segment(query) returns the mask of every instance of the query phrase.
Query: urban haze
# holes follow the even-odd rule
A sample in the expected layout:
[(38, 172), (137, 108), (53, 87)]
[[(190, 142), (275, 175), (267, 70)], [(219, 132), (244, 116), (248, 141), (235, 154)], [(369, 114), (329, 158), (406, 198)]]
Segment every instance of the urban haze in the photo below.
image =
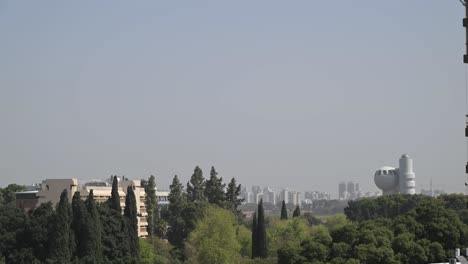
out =
[(133, 178), (146, 178), (153, 173), (159, 186), (167, 188), (176, 173), (185, 184), (198, 164), (207, 176), (212, 165), (225, 180), (234, 177), (243, 185), (283, 186), (300, 191), (319, 190), (337, 195), (339, 181), (359, 182), (363, 190), (378, 191), (373, 179), (375, 171), (383, 165), (397, 166), (399, 157), (407, 152), (413, 159), (418, 190), (433, 185), (448, 192), (464, 193), (466, 145), (463, 133), (466, 102), (464, 54), (464, 28), (460, 25), (465, 13), (457, 1), (419, 0), (363, 1), (220, 1), (193, 1), (182, 4), (174, 1), (85, 1), (73, 2), (51, 1), (0, 1), (0, 187), (15, 183), (27, 185), (54, 178), (102, 179), (115, 174)]

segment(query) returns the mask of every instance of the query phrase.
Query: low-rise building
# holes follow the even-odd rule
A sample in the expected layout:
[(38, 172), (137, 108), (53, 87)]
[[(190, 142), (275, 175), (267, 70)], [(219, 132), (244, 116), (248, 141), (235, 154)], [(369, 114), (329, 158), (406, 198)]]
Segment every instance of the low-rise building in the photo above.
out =
[[(91, 190), (93, 190), (93, 197), (98, 204), (107, 201), (111, 196), (112, 187), (108, 182), (95, 181), (87, 183), (81, 186), (78, 186), (78, 179), (46, 179), (41, 183), (38, 191), (21, 192), (16, 193), (16, 202), (17, 206), (26, 210), (35, 208), (43, 203), (51, 202), (54, 206), (59, 202), (61, 193), (66, 189), (68, 193), (68, 199), (70, 203), (75, 192), (79, 191), (83, 200), (86, 200)], [(141, 185), (140, 180), (128, 180), (122, 178), (119, 182), (119, 188), (120, 204), (123, 210), (125, 207), (125, 199), (128, 186), (132, 186), (136, 198), (137, 216), (139, 228), (138, 233), (139, 237), (144, 237), (148, 236), (147, 229), (148, 224), (146, 219), (147, 215), (145, 200), (146, 198), (145, 190)]]

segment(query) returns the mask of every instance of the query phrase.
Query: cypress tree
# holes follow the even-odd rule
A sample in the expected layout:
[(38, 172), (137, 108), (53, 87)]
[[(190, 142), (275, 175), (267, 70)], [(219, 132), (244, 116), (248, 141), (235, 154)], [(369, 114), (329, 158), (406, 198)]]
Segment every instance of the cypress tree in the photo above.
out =
[(293, 213), (293, 219), (295, 217), (299, 217), (301, 214), (300, 210), (299, 205), (297, 205)]
[(222, 177), (218, 178), (217, 175), (218, 174), (213, 166), (211, 168), (210, 175), (210, 179), (206, 181), (206, 196), (208, 200), (209, 203), (216, 204), (220, 206), (222, 206), (224, 202), (225, 198), (225, 191), (224, 193), (225, 186), (226, 185), (221, 182), (223, 181)]
[(155, 233), (156, 219), (157, 206), (156, 187), (155, 176), (151, 175), (146, 185), (145, 186), (146, 200), (145, 201), (147, 213), (147, 219), (148, 225), (147, 230), (149, 239), (150, 238), (152, 238), (154, 233)]
[(70, 205), (68, 201), (68, 196), (67, 191), (68, 190), (64, 189), (60, 196), (60, 200), (58, 204), (56, 209), (56, 213), (53, 221), (51, 233), (49, 243), (49, 258), (52, 262), (63, 263), (69, 263), (71, 259), (73, 246), (71, 245), (72, 239), (70, 226), (71, 222), (71, 210)]
[(266, 234), (266, 229), (264, 215), (263, 201), (261, 198), (259, 205), (258, 204), (257, 234), (257, 241), (258, 249), (257, 247), (258, 255), (261, 258), (266, 258), (267, 256)]
[(100, 217), (95, 203), (93, 194), (93, 190), (91, 190), (86, 201), (86, 208), (87, 212), (86, 223), (84, 227), (83, 234), (85, 238), (86, 243), (83, 248), (84, 251), (83, 254), (88, 260), (89, 258), (91, 263), (102, 263), (102, 251), (101, 228)]
[(76, 245), (76, 249), (73, 255), (79, 258), (83, 257), (85, 252), (84, 248), (87, 243), (86, 237), (84, 235), (84, 229), (86, 224), (86, 220), (87, 214), (86, 209), (84, 203), (81, 198), (80, 192), (77, 191), (73, 196), (72, 201), (72, 213), (73, 217), (72, 220), (71, 227), (73, 231)]
[(288, 218), (286, 206), (284, 199), (282, 202), (281, 215), (280, 219), (283, 220), (287, 220)]
[(256, 257), (258, 257), (258, 252), (257, 247), (258, 249), (257, 229), (257, 220), (256, 213), (255, 211), (253, 215), (252, 226), (252, 259)]
[(138, 229), (138, 221), (137, 216), (136, 199), (134, 191), (133, 186), (129, 185), (127, 188), (126, 198), (125, 203), (124, 216), (128, 225), (129, 238), (130, 254), (135, 257), (139, 257), (139, 252)]
[(102, 230), (101, 234), (103, 258), (108, 262), (116, 261), (122, 259), (128, 252), (129, 247), (125, 244), (128, 242), (128, 234), (124, 232), (126, 226), (122, 214), (113, 209), (111, 209), (109, 205), (110, 201), (106, 201), (107, 204), (99, 205), (97, 207), (99, 211), (100, 222), (102, 223)]
[(118, 190), (119, 189), (118, 184), (117, 176), (114, 176), (113, 179), (112, 185), (111, 196), (109, 199), (109, 205), (111, 209), (115, 210), (120, 213), (121, 213), (120, 198)]
[(190, 180), (187, 184), (187, 194), (189, 201), (193, 202), (196, 201), (204, 201), (206, 200), (205, 191), (205, 179), (204, 179), (202, 170), (197, 166), (196, 167)]
[(241, 190), (241, 184), (237, 185), (235, 177), (234, 179), (233, 177), (227, 187), (226, 194), (226, 201), (228, 205), (228, 209), (229, 208), (236, 212), (238, 207), (243, 201), (244, 200), (239, 198)]

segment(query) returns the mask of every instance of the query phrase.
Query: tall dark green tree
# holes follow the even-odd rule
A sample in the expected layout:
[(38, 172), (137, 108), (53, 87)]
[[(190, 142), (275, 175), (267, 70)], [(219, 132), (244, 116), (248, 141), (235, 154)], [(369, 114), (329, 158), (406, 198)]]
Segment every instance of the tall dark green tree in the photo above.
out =
[(258, 257), (262, 258), (266, 258), (267, 256), (267, 248), (266, 233), (265, 218), (263, 204), (263, 200), (261, 199), (259, 204), (258, 206), (257, 233)]
[(210, 173), (210, 177), (211, 178), (206, 181), (206, 195), (209, 203), (216, 204), (220, 206), (222, 206), (226, 197), (225, 196), (225, 184), (223, 184), (223, 180), (222, 177), (217, 177), (218, 174), (213, 166), (212, 165)]
[(242, 204), (243, 200), (242, 198), (238, 198), (240, 197), (241, 189), (241, 184), (237, 185), (235, 177), (234, 179), (233, 177), (227, 187), (226, 194), (226, 200), (228, 207), (229, 208), (236, 212), (237, 212), (237, 210), (238, 206)]
[(120, 203), (119, 186), (117, 176), (114, 176), (112, 185), (111, 196), (107, 202), (108, 211), (106, 208), (100, 208), (101, 221), (103, 229), (102, 230), (102, 235), (103, 255), (105, 260), (110, 261), (117, 261), (121, 259), (127, 258), (130, 254), (131, 247), (130, 244), (132, 240), (130, 239), (128, 230), (129, 226), (122, 214)]
[(22, 210), (11, 205), (6, 205), (4, 206), (0, 206), (0, 264), (4, 259), (4, 263), (29, 263), (27, 262), (22, 262), (18, 259), (19, 255), (22, 245), (22, 240), (24, 240), (24, 230), (28, 225), (27, 218), (25, 214)]
[(256, 257), (258, 257), (258, 244), (257, 227), (257, 220), (256, 213), (255, 211), (253, 215), (252, 226), (252, 259)]
[(206, 182), (205, 181), (202, 170), (197, 166), (196, 166), (190, 180), (187, 184), (187, 192), (188, 200), (192, 202), (197, 201), (204, 201), (206, 200), (205, 189)]
[(97, 206), (99, 211), (100, 221), (102, 224), (102, 230), (101, 234), (102, 244), (102, 249), (104, 261), (106, 263), (110, 262), (111, 263), (116, 262), (122, 259), (127, 256), (129, 251), (128, 240), (128, 231), (126, 231), (126, 225), (122, 215), (108, 205), (110, 201), (108, 201), (104, 204)]
[(127, 222), (130, 241), (129, 240), (130, 250), (130, 254), (135, 257), (139, 256), (139, 252), (138, 229), (138, 221), (137, 216), (136, 199), (134, 191), (133, 186), (129, 185), (127, 188), (126, 198), (125, 203), (124, 216)]
[(293, 213), (293, 219), (294, 217), (298, 217), (302, 214), (301, 213), (299, 205), (297, 205)]
[(48, 237), (51, 232), (52, 228), (52, 224), (55, 217), (55, 213), (51, 202), (47, 202), (49, 203), (44, 203), (35, 209), (29, 212), (30, 223), (28, 227), (28, 232), (30, 235), (29, 239), (33, 249), (33, 252), (37, 259), (37, 260), (44, 264), (48, 255)]
[(168, 197), (169, 203), (168, 209), (169, 213), (169, 217), (170, 227), (168, 231), (168, 239), (170, 243), (179, 249), (183, 247), (183, 242), (185, 238), (185, 223), (182, 217), (182, 213), (186, 206), (186, 199), (185, 195), (183, 191), (183, 187), (179, 180), (177, 175), (175, 175), (172, 182), (170, 186), (170, 192)]
[(280, 219), (283, 220), (287, 220), (288, 218), (286, 205), (284, 199), (282, 202), (281, 212), (281, 216)]
[(69, 263), (71, 259), (72, 255), (73, 246), (72, 245), (72, 234), (70, 226), (71, 224), (71, 210), (70, 205), (68, 201), (68, 194), (66, 189), (64, 189), (60, 196), (60, 200), (57, 206), (50, 237), (49, 238), (49, 254), (48, 258), (53, 262), (62, 263)]
[(121, 213), (121, 209), (119, 192), (118, 191), (119, 189), (117, 176), (114, 176), (113, 179), (112, 185), (111, 196), (109, 199), (109, 205), (111, 209), (115, 210), (120, 213)]
[(75, 252), (73, 252), (75, 257), (82, 258), (85, 252), (84, 246), (88, 243), (84, 234), (84, 230), (86, 223), (87, 212), (84, 203), (81, 198), (80, 192), (77, 191), (73, 196), (72, 201), (72, 218), (71, 227), (73, 231), (76, 245)]
[(151, 175), (148, 180), (147, 184), (145, 186), (146, 199), (145, 201), (147, 213), (147, 219), (148, 225), (147, 230), (149, 238), (152, 238), (154, 233), (155, 233), (156, 222), (157, 204), (158, 203), (156, 195), (156, 185), (155, 176)]
[(90, 190), (88, 197), (86, 201), (86, 207), (87, 215), (85, 224), (83, 230), (83, 235), (86, 241), (86, 243), (83, 248), (83, 252), (84, 258), (89, 260), (89, 263), (102, 263), (102, 243), (101, 234), (102, 230), (101, 226), (100, 217), (94, 199), (93, 190)]

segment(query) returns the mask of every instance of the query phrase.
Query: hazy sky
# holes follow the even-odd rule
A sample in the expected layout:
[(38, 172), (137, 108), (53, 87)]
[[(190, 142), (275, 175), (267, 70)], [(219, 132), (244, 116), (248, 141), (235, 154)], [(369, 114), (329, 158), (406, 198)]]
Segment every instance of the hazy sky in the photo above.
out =
[(338, 181), (358, 181), (364, 190), (377, 190), (373, 182), (373, 173), (382, 165), (398, 166), (398, 157), (405, 152), (413, 157), (418, 189), (433, 180), (435, 186), (454, 192), (464, 192), (466, 153), (464, 133), (465, 87), (463, 8), (458, 1), (425, 0), (361, 1), (268, 1), (0, 1), (0, 187), (10, 183), (30, 184), (49, 178), (99, 179), (114, 174), (135, 178), (156, 175), (159, 186), (167, 188), (176, 173), (186, 182), (198, 164), (207, 176), (213, 164), (224, 178), (236, 177), (240, 183), (285, 186), (299, 190), (321, 190), (336, 194)]

